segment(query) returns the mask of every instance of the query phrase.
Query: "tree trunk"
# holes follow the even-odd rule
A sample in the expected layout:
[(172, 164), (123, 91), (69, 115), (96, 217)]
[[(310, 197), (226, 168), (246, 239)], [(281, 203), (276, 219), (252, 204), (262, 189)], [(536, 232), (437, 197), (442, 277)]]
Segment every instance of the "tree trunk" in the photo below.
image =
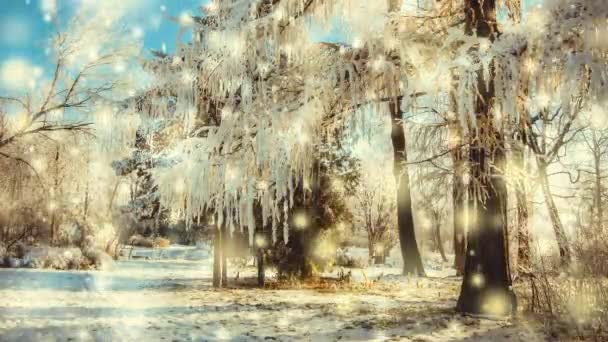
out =
[(571, 259), (571, 252), (566, 233), (560, 218), (558, 210), (552, 195), (548, 178), (547, 169), (548, 166), (545, 160), (540, 157), (536, 157), (541, 187), (550, 218), (556, 237), (562, 266), (569, 266)]
[[(87, 179), (85, 187), (84, 201), (83, 210), (83, 218), (85, 221), (87, 220), (89, 204), (89, 172), (90, 156), (90, 152), (88, 148), (87, 147), (86, 171), (86, 175)], [(109, 207), (110, 208), (109, 213), (109, 217), (111, 214), (112, 202), (114, 198), (114, 194), (113, 192)], [(115, 193), (116, 189), (114, 189)], [(119, 184), (119, 182), (116, 183)]]
[(520, 126), (519, 136), (513, 142), (513, 163), (516, 169), (515, 186), (516, 199), (517, 221), (517, 233), (518, 247), (517, 268), (520, 273), (530, 272), (530, 236), (528, 227), (528, 223), (530, 215), (528, 207), (528, 195), (526, 178), (525, 157), (525, 149), (528, 145), (529, 134), (527, 125), (526, 124), (529, 120), (529, 115), (528, 104), (526, 100), (529, 96), (529, 90), (530, 72), (529, 68), (521, 68), (518, 89), (518, 110), (520, 117), (520, 122), (525, 123)]
[(394, 174), (397, 186), (397, 203), (398, 225), (400, 244), (403, 261), (403, 275), (414, 274), (423, 275), (425, 274), (416, 240), (412, 208), (407, 160), (405, 134), (400, 105), (400, 97), (389, 102), (389, 106), (392, 122), (391, 138), (394, 152)]
[(228, 284), (227, 270), (228, 266), (227, 258), (228, 254), (229, 240), (228, 225), (223, 223), (223, 229), (221, 236), (221, 243), (222, 249), (221, 256), (222, 254), (221, 271), (222, 283), (222, 287), (226, 287)]
[(265, 283), (265, 271), (264, 256), (264, 252), (263, 248), (257, 248), (257, 269), (258, 275), (257, 273), (258, 286), (260, 287), (264, 287)]
[(441, 224), (440, 224), (438, 215), (434, 215), (433, 221), (434, 229), (434, 237), (435, 243), (440, 254), (444, 262), (447, 262), (448, 260), (445, 254), (441, 237)]
[(214, 232), (214, 245), (213, 252), (214, 250), (213, 269), (213, 287), (220, 288), (222, 285), (222, 263), (221, 232), (219, 228), (216, 228)]
[[(83, 219), (86, 221), (88, 213), (89, 201), (89, 185), (88, 180), (85, 187), (84, 201), (83, 210)], [(111, 205), (110, 203), (110, 207), (111, 209)]]
[(467, 207), (465, 186), (462, 182), (460, 175), (455, 174), (453, 184), (453, 234), (454, 262), (454, 266), (457, 276), (462, 276), (464, 273), (466, 246)]
[(370, 266), (374, 264), (375, 262), (374, 255), (375, 253), (374, 248), (375, 248), (374, 244), (373, 239), (369, 233), (368, 235), (368, 263)]
[(52, 198), (54, 202), (54, 206), (52, 208), (50, 228), (51, 232), (51, 245), (58, 245), (58, 236), (57, 207), (56, 198), (58, 197), (59, 185), (59, 159), (60, 155), (59, 152), (59, 148), (57, 145), (54, 161), (54, 178), (52, 192)]
[(524, 273), (530, 271), (530, 236), (528, 227), (529, 213), (528, 208), (526, 183), (524, 177), (525, 172), (524, 159), (524, 144), (519, 141), (515, 141), (516, 146), (513, 150), (513, 160), (518, 173), (516, 176), (515, 185), (517, 217), (517, 230), (518, 248), (517, 267), (518, 271)]
[(55, 222), (56, 220), (54, 211), (51, 215), (50, 229), (51, 233), (51, 245), (55, 246), (56, 244), (57, 246), (57, 236), (56, 227), (55, 229), (56, 224)]
[[(511, 277), (508, 264), (508, 257), (506, 245), (507, 207), (507, 190), (503, 175), (498, 172), (504, 171), (505, 161), (504, 137), (493, 127), (494, 84), (492, 76), (487, 85), (482, 72), (478, 71), (478, 96), (475, 102), (476, 129), (472, 131), (473, 137), (470, 147), (469, 158), (472, 178), (469, 202), (472, 206), (473, 218), (467, 232), (467, 251), (465, 263), (465, 272), (459, 298), (457, 304), (457, 311), (474, 314), (507, 315), (513, 312), (515, 307), (515, 296), (511, 288)], [(466, 33), (488, 38), (492, 40), (497, 32), (495, 0), (465, 0)], [(489, 74), (493, 75), (494, 70)]]
[(603, 232), (603, 215), (602, 192), (602, 177), (601, 162), (602, 148), (598, 140), (597, 134), (595, 129), (592, 129), (592, 137), (594, 160), (595, 176), (594, 203), (596, 214), (595, 216), (596, 220), (596, 229), (595, 233), (597, 237)]
[[(466, 192), (467, 185), (464, 182), (463, 177), (466, 170), (464, 151), (461, 145), (464, 139), (461, 124), (455, 117), (449, 124), (450, 142), (449, 146), (452, 150), (451, 155), (453, 166), (452, 184), (453, 226), (454, 267), (456, 270), (456, 275), (461, 277), (464, 273), (466, 248), (467, 209)], [(454, 112), (456, 112), (457, 104), (456, 95), (452, 88), (449, 95), (450, 108)]]

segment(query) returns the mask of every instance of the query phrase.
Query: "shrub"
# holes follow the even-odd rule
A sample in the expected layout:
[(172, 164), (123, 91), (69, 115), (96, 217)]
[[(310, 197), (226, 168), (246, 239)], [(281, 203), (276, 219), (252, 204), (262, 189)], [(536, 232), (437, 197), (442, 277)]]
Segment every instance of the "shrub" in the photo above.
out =
[(170, 240), (165, 238), (160, 237), (156, 237), (153, 241), (153, 246), (162, 248), (169, 247), (170, 245)]
[(368, 263), (367, 257), (361, 256), (351, 255), (348, 253), (348, 249), (339, 249), (336, 253), (336, 263), (335, 261), (336, 266), (352, 268), (365, 268)]
[(608, 277), (608, 239), (596, 237), (593, 237), (587, 240), (580, 240), (575, 243), (573, 247), (573, 251), (577, 262), (575, 272), (582, 275), (588, 275)]
[(8, 256), (8, 254), (6, 248), (3, 244), (0, 243), (0, 267), (2, 267), (3, 266), (5, 262), (5, 258), (9, 257)]
[(154, 240), (151, 238), (147, 238), (142, 236), (138, 234), (131, 236), (128, 241), (129, 244), (133, 246), (140, 247), (153, 248), (154, 246)]
[(79, 269), (84, 260), (80, 248), (60, 248), (44, 246), (39, 246), (37, 247), (29, 247), (26, 252), (20, 266), (25, 266), (33, 268), (48, 268), (64, 270), (69, 269)]
[(83, 249), (83, 255), (89, 260), (90, 264), (94, 266), (97, 269), (108, 269), (113, 265), (113, 261), (112, 257), (103, 251), (98, 249)]

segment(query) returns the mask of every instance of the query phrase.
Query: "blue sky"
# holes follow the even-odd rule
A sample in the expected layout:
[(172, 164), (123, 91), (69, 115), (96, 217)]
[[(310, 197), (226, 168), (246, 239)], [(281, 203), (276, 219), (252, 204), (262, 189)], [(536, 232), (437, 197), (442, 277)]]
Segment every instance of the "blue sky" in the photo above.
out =
[[(0, 62), (15, 58), (24, 59), (35, 65), (41, 66), (46, 71), (51, 65), (45, 54), (45, 43), (55, 30), (52, 23), (45, 21), (43, 9), (47, 0), (0, 0), (0, 58)], [(179, 29), (178, 24), (171, 21), (163, 16), (163, 8), (166, 15), (178, 16), (184, 12), (199, 14), (198, 8), (206, 3), (206, 0), (123, 0), (127, 2), (134, 2), (134, 10), (127, 14), (124, 20), (127, 27), (139, 28), (143, 31), (144, 48), (161, 50), (163, 42), (169, 52), (174, 49), (177, 35)], [(57, 18), (59, 23), (65, 23), (73, 13), (81, 0), (55, 0), (57, 8)], [(85, 1), (103, 1), (105, 0), (83, 0)]]
[[(44, 0), (0, 0), (2, 10), (0, 16), (0, 61), (14, 57), (25, 58), (38, 65), (44, 65), (47, 61), (44, 51), (45, 42), (53, 31), (53, 25), (45, 21), (42, 9)], [(208, 0), (134, 0), (142, 2), (141, 9), (126, 16), (126, 24), (141, 27), (144, 33), (144, 48), (149, 49), (161, 49), (163, 42), (166, 46), (168, 51), (173, 51), (178, 30), (178, 25), (163, 17), (163, 6), (167, 14), (176, 16), (185, 11), (197, 14), (198, 8)], [(56, 0), (58, 9), (58, 17), (60, 22), (65, 22), (73, 12), (74, 8), (80, 0)], [(325, 38), (333, 40), (340, 35), (339, 28), (334, 26), (329, 33), (318, 33)], [(523, 2), (528, 6), (541, 2), (543, 0), (528, 0)], [(92, 1), (105, 1), (103, 0), (88, 0)]]
[[(0, 58), (0, 67), (8, 61), (15, 60), (24, 61), (36, 69), (43, 76), (49, 77), (53, 69), (53, 63), (45, 53), (45, 45), (54, 30), (54, 25), (44, 18), (49, 5), (56, 8), (56, 13), (55, 17), (60, 26), (66, 23), (80, 5), (87, 1), (99, 7), (107, 6), (112, 1), (108, 0), (0, 0)], [(185, 12), (200, 15), (199, 8), (209, 0), (119, 0), (115, 3), (128, 9), (122, 20), (126, 28), (141, 31), (145, 50), (153, 49), (161, 50), (164, 46), (169, 53), (174, 50), (179, 29), (178, 24), (166, 18), (166, 16), (178, 17)], [(340, 23), (334, 22), (327, 32), (318, 27), (313, 27), (311, 32), (315, 40), (324, 41), (343, 41), (348, 38), (348, 34), (344, 32)], [(524, 0), (524, 6), (528, 7), (544, 1), (543, 0)], [(186, 35), (183, 39), (190, 38)]]

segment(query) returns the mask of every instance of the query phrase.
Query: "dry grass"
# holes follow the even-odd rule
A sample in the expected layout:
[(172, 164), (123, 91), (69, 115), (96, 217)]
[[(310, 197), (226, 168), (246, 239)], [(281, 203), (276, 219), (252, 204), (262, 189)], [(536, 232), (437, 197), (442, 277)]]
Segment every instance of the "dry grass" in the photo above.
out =
[(544, 267), (542, 261), (536, 272), (526, 275), (516, 286), (520, 300), (520, 305), (526, 313), (532, 314), (543, 323), (549, 336), (557, 340), (574, 341), (608, 341), (608, 278), (592, 274), (588, 272), (578, 272), (574, 275), (559, 274), (555, 270)]

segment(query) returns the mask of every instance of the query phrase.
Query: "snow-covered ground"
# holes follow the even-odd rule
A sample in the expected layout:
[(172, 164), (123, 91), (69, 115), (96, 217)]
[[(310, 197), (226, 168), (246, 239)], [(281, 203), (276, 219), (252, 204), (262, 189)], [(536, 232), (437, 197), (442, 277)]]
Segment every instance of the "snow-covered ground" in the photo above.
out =
[[(23, 269), (0, 269), (0, 341), (153, 341), (258, 340), (358, 341), (379, 340), (430, 341), (545, 341), (531, 324), (523, 322), (482, 320), (458, 315), (453, 312), (460, 280), (454, 277), (446, 277), (448, 267), (438, 267), (433, 258), (427, 266), (429, 278), (402, 278), (397, 267), (371, 267), (364, 270), (351, 269), (354, 280), (381, 280), (367, 289), (349, 290), (257, 289), (235, 288), (216, 290), (211, 287), (212, 264), (205, 250), (188, 247), (170, 247), (162, 259), (118, 261), (111, 270), (82, 272)], [(239, 269), (240, 278), (254, 274), (254, 268)], [(231, 271), (231, 283), (236, 273)], [(171, 260), (166, 257), (181, 258)]]

